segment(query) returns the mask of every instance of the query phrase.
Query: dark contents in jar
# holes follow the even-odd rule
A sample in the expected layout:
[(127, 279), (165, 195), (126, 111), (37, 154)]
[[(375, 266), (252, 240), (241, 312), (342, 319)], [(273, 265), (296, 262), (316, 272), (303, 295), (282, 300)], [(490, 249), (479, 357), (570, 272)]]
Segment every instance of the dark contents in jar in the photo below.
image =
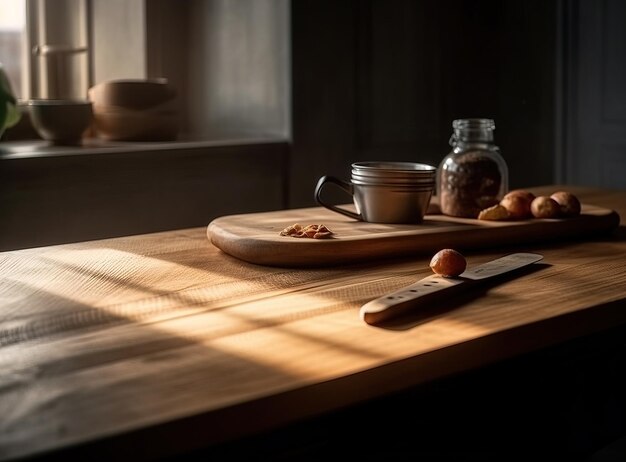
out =
[(502, 180), (500, 169), (496, 162), (479, 151), (471, 151), (456, 156), (453, 162), (444, 166), (441, 172), (440, 202), (442, 213), (453, 216), (472, 218), (476, 218), (481, 210), (490, 207), (500, 202), (499, 193)]

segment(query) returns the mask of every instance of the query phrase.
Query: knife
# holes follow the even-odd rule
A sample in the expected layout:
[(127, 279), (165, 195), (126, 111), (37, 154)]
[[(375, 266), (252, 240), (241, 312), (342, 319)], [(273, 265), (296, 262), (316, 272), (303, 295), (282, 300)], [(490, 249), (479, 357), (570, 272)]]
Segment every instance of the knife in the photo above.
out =
[(467, 270), (457, 277), (453, 278), (448, 278), (437, 275), (431, 275), (403, 288), (373, 300), (363, 305), (360, 309), (360, 318), (368, 324), (376, 324), (401, 315), (438, 299), (445, 292), (448, 296), (475, 286), (479, 282), (528, 266), (543, 259), (543, 255), (532, 253), (513, 253)]

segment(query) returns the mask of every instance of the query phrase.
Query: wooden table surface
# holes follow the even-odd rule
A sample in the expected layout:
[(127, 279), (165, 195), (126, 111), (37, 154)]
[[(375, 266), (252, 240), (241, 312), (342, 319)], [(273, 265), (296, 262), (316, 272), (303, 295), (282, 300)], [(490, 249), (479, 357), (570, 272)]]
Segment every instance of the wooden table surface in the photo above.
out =
[[(365, 302), (431, 274), (428, 257), (316, 269), (271, 268), (242, 262), (221, 252), (208, 242), (205, 227), (0, 253), (0, 459), (45, 455), (76, 446), (84, 450), (145, 444), (140, 455), (149, 458), (232, 440), (440, 378), (626, 323), (626, 233), (623, 225), (610, 235), (576, 240), (477, 251), (465, 255), (472, 266), (518, 250), (544, 254), (544, 261), (531, 270), (462, 300), (450, 300), (393, 328), (372, 327), (359, 320), (359, 308)], [(587, 203), (609, 208), (626, 217), (626, 192), (567, 187)], [(531, 190), (548, 193), (564, 187), (549, 186)]]

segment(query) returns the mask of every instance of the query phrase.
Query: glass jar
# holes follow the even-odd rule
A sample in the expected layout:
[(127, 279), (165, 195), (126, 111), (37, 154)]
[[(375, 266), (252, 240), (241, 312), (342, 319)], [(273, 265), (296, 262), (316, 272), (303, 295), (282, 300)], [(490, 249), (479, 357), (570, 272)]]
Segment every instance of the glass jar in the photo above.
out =
[(457, 217), (476, 218), (481, 210), (496, 205), (508, 190), (508, 168), (497, 147), (494, 143), (493, 131), (495, 127), (494, 121), (490, 119), (459, 119), (453, 121), (453, 133), (450, 139), (450, 144), (453, 149), (440, 163), (437, 174), (437, 193), (440, 203), (441, 213)]

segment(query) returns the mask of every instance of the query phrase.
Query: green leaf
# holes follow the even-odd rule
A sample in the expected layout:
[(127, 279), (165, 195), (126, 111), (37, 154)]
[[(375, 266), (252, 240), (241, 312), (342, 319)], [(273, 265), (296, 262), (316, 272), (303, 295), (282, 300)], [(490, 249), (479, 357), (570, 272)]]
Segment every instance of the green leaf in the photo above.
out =
[(3, 103), (5, 104), (0, 104), (0, 136), (4, 133), (5, 129), (6, 128), (5, 123), (7, 119), (8, 109), (8, 103)]
[(1, 63), (0, 64), (0, 134), (4, 132), (5, 129), (13, 126), (18, 123), (21, 117), (21, 113), (17, 106), (17, 101), (12, 90), (10, 82), (6, 73)]
[(6, 106), (6, 114), (4, 124), (4, 128), (9, 128), (14, 126), (20, 121), (21, 117), (21, 113), (19, 109), (16, 104), (13, 104), (7, 101)]

